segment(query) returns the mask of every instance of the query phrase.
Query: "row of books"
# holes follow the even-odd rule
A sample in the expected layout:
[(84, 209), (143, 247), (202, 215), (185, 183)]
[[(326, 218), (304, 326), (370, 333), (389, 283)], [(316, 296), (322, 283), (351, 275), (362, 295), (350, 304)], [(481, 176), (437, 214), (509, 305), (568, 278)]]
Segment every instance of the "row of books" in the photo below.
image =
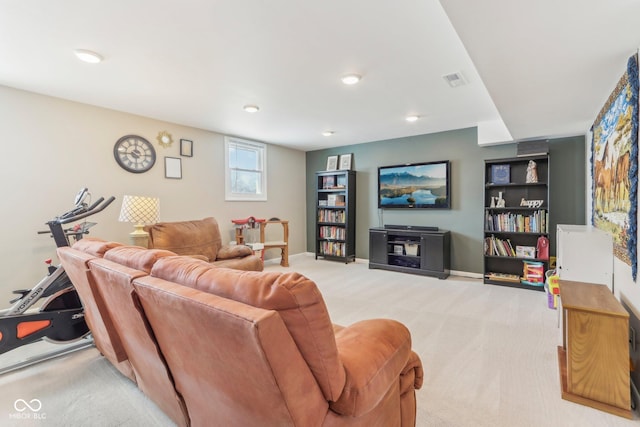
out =
[(489, 231), (516, 232), (548, 233), (548, 212), (542, 209), (534, 212), (529, 215), (519, 214), (511, 212), (496, 214), (490, 213), (488, 210), (485, 215), (485, 229)]
[(493, 235), (485, 238), (484, 251), (485, 255), (492, 256), (519, 257), (517, 258), (536, 258), (536, 247), (532, 246), (528, 246), (516, 245), (514, 249), (513, 244), (512, 246), (510, 239), (503, 239), (497, 238)]
[(345, 227), (329, 226), (321, 226), (319, 230), (320, 238), (324, 239), (345, 240), (346, 236)]
[(337, 177), (337, 183), (336, 180), (336, 176), (332, 175), (328, 176), (322, 176), (322, 188), (327, 189), (346, 188), (346, 177), (342, 176)]
[(320, 243), (320, 255), (341, 256), (339, 257), (345, 256), (346, 252), (346, 244), (343, 242), (338, 242), (324, 241)]
[(511, 243), (509, 239), (503, 239), (497, 238), (493, 235), (485, 238), (484, 251), (485, 255), (492, 256), (505, 256), (514, 257), (516, 256), (516, 252)]
[(318, 222), (342, 223), (346, 222), (345, 221), (345, 214), (344, 210), (339, 210), (320, 209), (318, 212)]

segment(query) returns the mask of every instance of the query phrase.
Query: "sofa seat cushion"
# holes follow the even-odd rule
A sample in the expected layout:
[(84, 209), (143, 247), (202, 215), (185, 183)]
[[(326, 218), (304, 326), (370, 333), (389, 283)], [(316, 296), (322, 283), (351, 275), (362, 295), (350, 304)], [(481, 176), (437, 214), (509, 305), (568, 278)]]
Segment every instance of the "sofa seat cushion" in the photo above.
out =
[(282, 318), (299, 350), (302, 354), (319, 384), (327, 400), (337, 400), (345, 383), (345, 372), (339, 358), (332, 324), (324, 301), (314, 282), (298, 273), (281, 273), (241, 271), (224, 268), (206, 267), (205, 263), (182, 257), (166, 257), (157, 261), (150, 272), (152, 276), (157, 277), (260, 308), (277, 311)]
[(155, 248), (165, 249), (173, 252), (179, 255), (201, 255), (206, 257), (210, 261), (214, 261), (217, 257), (218, 251), (222, 245), (217, 221), (212, 216), (201, 220), (196, 220), (176, 222), (161, 222), (144, 228), (149, 232), (149, 246)]

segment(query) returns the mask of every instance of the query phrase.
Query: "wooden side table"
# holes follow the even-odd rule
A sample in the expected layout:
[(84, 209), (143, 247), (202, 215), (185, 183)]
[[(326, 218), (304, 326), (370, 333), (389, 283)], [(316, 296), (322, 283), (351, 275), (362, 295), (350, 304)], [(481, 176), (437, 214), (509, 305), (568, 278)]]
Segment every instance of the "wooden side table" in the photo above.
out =
[[(281, 260), (280, 265), (285, 267), (289, 267), (288, 258), (288, 237), (289, 233), (288, 226), (288, 220), (267, 220), (259, 223), (260, 227), (260, 242), (264, 244), (264, 248), (263, 252), (269, 249), (277, 248), (281, 249)], [(270, 224), (281, 224), (283, 228), (283, 240), (279, 241), (265, 241), (265, 228)]]
[(568, 281), (560, 279), (559, 284), (563, 315), (563, 345), (558, 347), (558, 359), (563, 399), (588, 406), (627, 418), (632, 419), (631, 407), (628, 336), (629, 326), (629, 314), (605, 285)]

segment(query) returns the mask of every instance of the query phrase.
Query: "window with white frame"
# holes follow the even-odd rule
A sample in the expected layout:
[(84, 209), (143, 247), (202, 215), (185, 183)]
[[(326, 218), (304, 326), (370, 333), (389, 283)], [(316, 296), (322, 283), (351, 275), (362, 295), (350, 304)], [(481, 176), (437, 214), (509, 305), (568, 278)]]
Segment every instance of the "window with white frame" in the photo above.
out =
[(266, 144), (232, 137), (225, 137), (225, 200), (234, 201), (267, 201), (266, 170)]

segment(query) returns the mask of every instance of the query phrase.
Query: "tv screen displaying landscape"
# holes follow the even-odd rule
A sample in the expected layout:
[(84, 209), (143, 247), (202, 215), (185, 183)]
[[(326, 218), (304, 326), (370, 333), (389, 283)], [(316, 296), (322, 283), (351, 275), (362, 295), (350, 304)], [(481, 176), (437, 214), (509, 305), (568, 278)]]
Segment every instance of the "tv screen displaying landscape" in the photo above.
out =
[(450, 208), (449, 175), (449, 160), (436, 162), (420, 163), (378, 167), (378, 207), (383, 208), (435, 208), (446, 209)]

